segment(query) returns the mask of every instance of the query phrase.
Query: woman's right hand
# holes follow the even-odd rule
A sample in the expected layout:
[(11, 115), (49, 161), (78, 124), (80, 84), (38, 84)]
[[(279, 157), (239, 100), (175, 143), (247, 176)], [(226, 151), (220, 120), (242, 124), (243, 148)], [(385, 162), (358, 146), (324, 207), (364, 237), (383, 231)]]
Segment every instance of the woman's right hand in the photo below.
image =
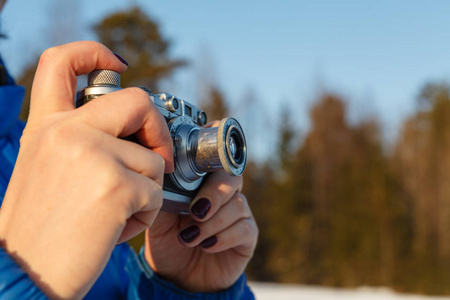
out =
[[(74, 108), (73, 101), (76, 85), (76, 76), (97, 69), (107, 69), (122, 72), (127, 68), (112, 52), (102, 45), (94, 42), (76, 42), (46, 50), (42, 56), (35, 77), (31, 99), (30, 117), (22, 138), (18, 159), (0, 211), (0, 237), (2, 245), (43, 291), (51, 298), (80, 298), (84, 296), (103, 270), (115, 245), (132, 237), (151, 225), (159, 211), (162, 201), (163, 173), (173, 171), (172, 142), (165, 121), (145, 92), (137, 88), (126, 89), (100, 97), (78, 109)], [(134, 133), (143, 146), (118, 138), (127, 136)]]

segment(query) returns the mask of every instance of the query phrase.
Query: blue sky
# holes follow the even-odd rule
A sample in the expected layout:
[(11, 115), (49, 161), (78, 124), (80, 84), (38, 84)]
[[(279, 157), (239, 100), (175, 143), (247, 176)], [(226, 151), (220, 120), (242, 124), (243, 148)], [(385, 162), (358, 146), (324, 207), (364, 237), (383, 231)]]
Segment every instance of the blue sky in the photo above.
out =
[[(241, 105), (249, 95), (258, 105), (265, 108), (258, 126), (270, 131), (273, 123), (278, 121), (278, 108), (287, 103), (291, 106), (296, 124), (304, 133), (308, 125), (308, 111), (314, 97), (321, 88), (342, 94), (348, 99), (351, 118), (356, 119), (375, 115), (382, 121), (387, 139), (394, 136), (404, 118), (414, 111), (416, 95), (426, 82), (450, 80), (450, 1), (246, 1), (173, 1), (65, 0), (57, 5), (62, 17), (68, 10), (62, 8), (61, 3), (78, 3), (77, 8), (70, 11), (78, 30), (67, 39), (92, 39), (91, 25), (106, 15), (134, 4), (142, 7), (161, 24), (164, 34), (173, 40), (172, 53), (192, 61), (191, 67), (179, 72), (175, 78), (166, 84), (172, 93), (195, 103), (200, 71), (208, 79), (217, 83), (231, 102), (234, 110), (243, 119), (251, 113), (239, 114), (240, 110), (249, 109), (249, 104)], [(57, 0), (9, 0), (2, 14), (2, 30), (11, 37), (0, 44), (0, 50), (13, 74), (17, 75), (27, 61), (51, 45), (49, 34), (55, 27), (52, 6)], [(263, 136), (252, 141), (259, 148), (265, 141)], [(205, 73), (205, 56), (210, 68)]]

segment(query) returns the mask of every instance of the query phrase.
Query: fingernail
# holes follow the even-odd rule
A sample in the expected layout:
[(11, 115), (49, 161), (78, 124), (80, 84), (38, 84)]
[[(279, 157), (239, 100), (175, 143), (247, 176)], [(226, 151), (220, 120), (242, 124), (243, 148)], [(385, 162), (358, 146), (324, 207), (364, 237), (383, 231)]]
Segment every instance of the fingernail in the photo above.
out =
[(211, 207), (211, 202), (206, 198), (200, 198), (193, 206), (191, 209), (192, 213), (196, 216), (201, 219), (203, 219), (209, 211)]
[(196, 238), (197, 238), (200, 233), (200, 230), (198, 226), (194, 225), (183, 230), (179, 233), (180, 237), (187, 243), (193, 242), (192, 241)]
[(215, 236), (213, 236), (206, 239), (200, 243), (200, 246), (205, 249), (211, 248), (213, 246), (217, 243), (217, 237)]
[(118, 54), (114, 52), (113, 53), (121, 62), (127, 66), (130, 64), (123, 58), (123, 57)]

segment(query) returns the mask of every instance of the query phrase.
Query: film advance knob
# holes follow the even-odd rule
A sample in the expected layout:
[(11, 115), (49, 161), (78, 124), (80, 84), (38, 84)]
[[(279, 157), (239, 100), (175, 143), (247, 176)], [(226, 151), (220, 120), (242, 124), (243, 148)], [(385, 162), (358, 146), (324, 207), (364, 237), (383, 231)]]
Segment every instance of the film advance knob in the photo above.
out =
[(114, 71), (110, 70), (94, 70), (88, 74), (88, 84), (89, 86), (94, 85), (105, 85), (120, 86), (120, 74)]

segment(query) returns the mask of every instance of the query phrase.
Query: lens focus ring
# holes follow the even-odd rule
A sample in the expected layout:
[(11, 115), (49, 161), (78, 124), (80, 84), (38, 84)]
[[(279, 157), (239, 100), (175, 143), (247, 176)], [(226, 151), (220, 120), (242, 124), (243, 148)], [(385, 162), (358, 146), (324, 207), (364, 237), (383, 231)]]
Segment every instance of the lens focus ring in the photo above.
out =
[(222, 120), (219, 126), (217, 135), (218, 149), (220, 160), (224, 170), (229, 174), (238, 176), (242, 174), (246, 165), (247, 155), (246, 140), (242, 129), (238, 121), (233, 118), (228, 118)]

